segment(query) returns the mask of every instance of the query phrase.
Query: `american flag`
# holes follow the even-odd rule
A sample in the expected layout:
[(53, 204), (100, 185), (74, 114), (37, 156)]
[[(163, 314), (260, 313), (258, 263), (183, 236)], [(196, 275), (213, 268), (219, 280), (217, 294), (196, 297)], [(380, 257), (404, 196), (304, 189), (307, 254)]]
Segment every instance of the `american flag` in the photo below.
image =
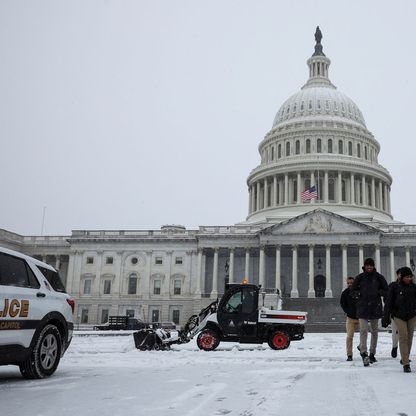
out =
[(317, 198), (317, 190), (315, 185), (311, 186), (301, 193), (301, 200), (302, 202), (313, 199), (313, 198)]

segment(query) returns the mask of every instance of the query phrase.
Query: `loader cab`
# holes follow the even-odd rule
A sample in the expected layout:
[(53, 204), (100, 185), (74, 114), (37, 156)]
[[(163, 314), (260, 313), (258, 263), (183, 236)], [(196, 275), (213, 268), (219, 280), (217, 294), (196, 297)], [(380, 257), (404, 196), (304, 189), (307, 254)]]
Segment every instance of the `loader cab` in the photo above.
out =
[(245, 284), (243, 285), (227, 285), (228, 289), (222, 298), (218, 306), (217, 315), (217, 319), (223, 335), (223, 340), (246, 342), (252, 342), (257, 336), (258, 306), (258, 300), (259, 290), (258, 286)]

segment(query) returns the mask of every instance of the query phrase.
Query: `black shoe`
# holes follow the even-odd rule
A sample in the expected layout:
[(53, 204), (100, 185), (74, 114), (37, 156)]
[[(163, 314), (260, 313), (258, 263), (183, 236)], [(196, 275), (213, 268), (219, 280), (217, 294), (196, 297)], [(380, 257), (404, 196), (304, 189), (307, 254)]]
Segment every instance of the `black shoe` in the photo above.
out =
[(371, 354), (370, 352), (369, 360), (372, 365), (374, 363), (377, 362), (377, 360), (372, 352)]
[(367, 354), (365, 353), (361, 355), (362, 357), (364, 367), (365, 366), (369, 366), (370, 362), (370, 360)]
[(350, 354), (347, 358), (347, 361), (353, 361), (353, 359), (351, 355)]
[(403, 371), (406, 373), (410, 373), (411, 371), (410, 365), (408, 364), (403, 366)]
[(398, 357), (397, 356), (397, 352), (398, 348), (397, 347), (393, 347), (391, 351), (391, 356), (394, 358)]

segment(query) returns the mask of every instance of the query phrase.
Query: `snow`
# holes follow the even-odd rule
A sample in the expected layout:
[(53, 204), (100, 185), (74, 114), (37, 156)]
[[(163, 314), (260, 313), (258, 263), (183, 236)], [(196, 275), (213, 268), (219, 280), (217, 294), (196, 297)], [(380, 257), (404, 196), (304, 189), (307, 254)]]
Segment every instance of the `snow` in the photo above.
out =
[[(217, 415), (261, 416), (272, 415), (329, 415), (333, 416), (354, 415), (416, 415), (414, 393), (415, 392), (416, 374), (404, 374), (398, 360), (390, 357), (391, 335), (384, 332), (379, 335), (377, 357), (379, 361), (368, 368), (363, 367), (357, 350), (353, 362), (345, 362), (345, 334), (305, 334), (305, 340), (293, 342), (287, 351), (273, 351), (266, 345), (242, 345), (224, 342), (213, 352), (200, 351), (194, 342), (173, 347), (172, 351), (158, 351), (142, 352), (135, 349), (132, 335), (120, 336), (75, 335), (72, 343), (54, 376), (43, 380), (23, 380), (16, 366), (0, 366), (0, 415), (60, 416), (107, 415), (155, 416), (166, 415), (176, 416)], [(353, 341), (358, 344), (358, 333)]]

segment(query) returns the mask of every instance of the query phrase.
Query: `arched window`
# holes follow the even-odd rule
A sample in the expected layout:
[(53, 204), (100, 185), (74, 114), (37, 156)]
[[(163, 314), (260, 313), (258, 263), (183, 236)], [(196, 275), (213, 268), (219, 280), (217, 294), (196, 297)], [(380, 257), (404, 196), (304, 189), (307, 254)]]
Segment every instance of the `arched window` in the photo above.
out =
[(348, 143), (348, 153), (351, 157), (352, 155), (352, 143), (350, 140)]
[(286, 156), (290, 156), (290, 142), (287, 142), (286, 145)]
[(300, 141), (298, 140), (296, 140), (295, 145), (295, 154), (298, 154), (296, 155), (300, 154)]
[(338, 152), (339, 154), (343, 154), (343, 142), (344, 141), (340, 140), (338, 142)]
[(271, 160), (273, 161), (275, 157), (274, 150), (275, 150), (273, 145), (271, 148)]
[(317, 139), (317, 153), (321, 153), (322, 151), (322, 145), (321, 141), (322, 143), (321, 139)]
[(333, 144), (332, 139), (328, 139), (328, 153), (333, 153)]
[(306, 142), (306, 153), (311, 153), (311, 143), (310, 139), (307, 139)]
[(364, 155), (366, 161), (368, 159), (368, 155), (367, 146), (365, 146), (364, 149)]
[(281, 156), (281, 144), (279, 144), (278, 147), (278, 157), (280, 160)]
[(361, 158), (361, 147), (359, 143), (357, 145), (357, 157), (360, 158)]

